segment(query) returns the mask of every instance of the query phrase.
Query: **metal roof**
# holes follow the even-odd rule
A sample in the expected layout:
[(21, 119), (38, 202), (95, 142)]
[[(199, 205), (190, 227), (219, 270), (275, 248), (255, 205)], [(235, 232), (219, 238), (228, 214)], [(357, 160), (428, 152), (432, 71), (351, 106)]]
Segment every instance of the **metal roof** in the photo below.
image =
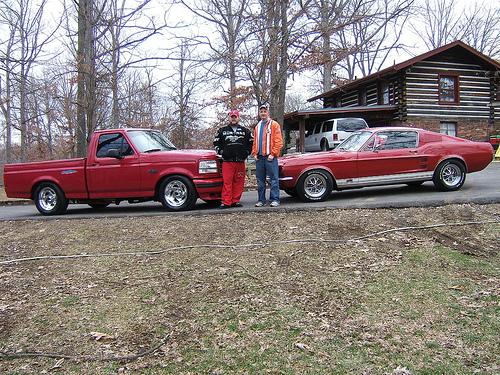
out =
[(380, 111), (392, 111), (397, 109), (397, 105), (374, 105), (370, 106), (362, 106), (348, 107), (326, 108), (317, 109), (301, 110), (296, 111), (285, 114), (284, 119), (287, 120), (293, 120), (305, 117), (306, 119), (310, 116), (343, 114), (373, 112)]

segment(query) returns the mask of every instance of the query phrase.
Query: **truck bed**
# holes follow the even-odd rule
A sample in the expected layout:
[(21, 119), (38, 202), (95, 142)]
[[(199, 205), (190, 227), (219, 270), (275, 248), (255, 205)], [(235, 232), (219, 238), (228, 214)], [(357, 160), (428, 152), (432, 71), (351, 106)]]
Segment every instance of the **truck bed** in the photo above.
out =
[(71, 159), (11, 164), (6, 164), (4, 170), (4, 179), (6, 191), (6, 195), (10, 198), (32, 198), (32, 187), (38, 183), (44, 181), (49, 181), (58, 184), (64, 191), (68, 199), (84, 199), (88, 197), (85, 172), (86, 158)]

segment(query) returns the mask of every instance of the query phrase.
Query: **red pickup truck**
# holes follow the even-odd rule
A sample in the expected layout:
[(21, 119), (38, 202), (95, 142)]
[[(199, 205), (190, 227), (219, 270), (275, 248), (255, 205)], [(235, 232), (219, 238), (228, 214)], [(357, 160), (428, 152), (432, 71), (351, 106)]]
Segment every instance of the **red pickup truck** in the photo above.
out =
[(209, 203), (219, 203), (221, 198), (222, 182), (220, 162), (215, 152), (208, 150), (178, 150), (159, 131), (140, 129), (108, 129), (93, 133), (86, 158), (13, 164), (7, 164), (4, 168), (4, 185), (7, 196), (11, 198), (26, 198), (33, 199), (39, 212), (45, 215), (56, 215), (65, 213), (69, 203), (83, 203), (95, 208), (103, 208), (112, 203), (118, 204), (122, 201), (133, 203), (153, 200), (161, 202), (166, 209), (173, 211), (188, 210), (194, 207), (197, 197)]

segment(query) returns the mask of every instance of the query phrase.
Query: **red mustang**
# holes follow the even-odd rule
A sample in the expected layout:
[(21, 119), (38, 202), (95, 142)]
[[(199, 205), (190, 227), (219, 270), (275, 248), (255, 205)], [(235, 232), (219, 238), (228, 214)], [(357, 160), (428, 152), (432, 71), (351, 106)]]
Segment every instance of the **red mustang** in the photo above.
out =
[(280, 188), (292, 196), (296, 196), (305, 201), (320, 201), (326, 199), (333, 190), (340, 190), (378, 185), (407, 184), (415, 187), (426, 181), (432, 181), (438, 190), (449, 191), (460, 189), (464, 183), (467, 173), (483, 170), (493, 159), (494, 148), (488, 142), (475, 142), (421, 129), (397, 127), (364, 129), (355, 133), (331, 151), (282, 157), (279, 162), (280, 178)]

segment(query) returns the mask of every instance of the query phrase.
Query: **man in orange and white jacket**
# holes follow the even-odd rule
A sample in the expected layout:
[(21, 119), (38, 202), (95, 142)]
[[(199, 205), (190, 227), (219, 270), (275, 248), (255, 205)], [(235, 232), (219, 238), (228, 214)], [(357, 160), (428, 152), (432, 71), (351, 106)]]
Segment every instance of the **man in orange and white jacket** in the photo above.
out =
[(254, 206), (261, 207), (266, 204), (266, 176), (268, 176), (271, 182), (270, 197), (270, 207), (278, 207), (280, 203), (279, 196), (279, 179), (278, 160), (283, 144), (281, 129), (280, 125), (270, 118), (268, 105), (264, 104), (259, 107), (259, 115), (261, 119), (254, 129), (254, 141), (252, 149), (252, 154), (256, 160), (256, 175), (258, 187), (258, 201)]

